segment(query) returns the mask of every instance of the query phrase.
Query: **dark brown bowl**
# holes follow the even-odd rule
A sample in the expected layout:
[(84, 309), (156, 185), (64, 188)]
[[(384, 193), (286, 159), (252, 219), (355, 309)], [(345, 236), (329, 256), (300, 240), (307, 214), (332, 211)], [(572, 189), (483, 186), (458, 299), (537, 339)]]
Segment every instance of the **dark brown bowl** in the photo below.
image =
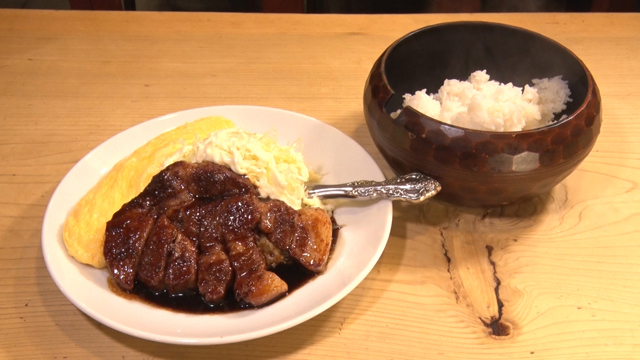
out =
[[(371, 70), (364, 91), (364, 113), (371, 137), (382, 154), (398, 175), (417, 171), (431, 176), (442, 183), (442, 189), (436, 198), (453, 204), (472, 207), (505, 205), (534, 197), (547, 192), (569, 175), (591, 151), (601, 128), (601, 104), (599, 92), (593, 77), (581, 60), (565, 47), (550, 39), (534, 32), (506, 25), (482, 22), (454, 22), (430, 26), (411, 32), (390, 45), (378, 59)], [(422, 114), (410, 107), (405, 107), (396, 120), (388, 114), (402, 107), (402, 95), (426, 88), (430, 92), (436, 92), (446, 79), (466, 79), (475, 70), (486, 70), (493, 80), (522, 87), (533, 79), (561, 75), (568, 83), (573, 101), (567, 104), (567, 109), (555, 118), (567, 117), (542, 128), (516, 132), (497, 132), (473, 130), (447, 124)]]

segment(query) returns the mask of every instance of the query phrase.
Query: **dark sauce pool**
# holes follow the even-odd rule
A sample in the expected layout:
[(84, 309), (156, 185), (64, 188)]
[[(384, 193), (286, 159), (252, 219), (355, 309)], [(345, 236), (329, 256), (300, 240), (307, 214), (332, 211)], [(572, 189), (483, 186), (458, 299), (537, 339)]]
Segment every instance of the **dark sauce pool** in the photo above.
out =
[[(254, 306), (237, 300), (235, 298), (233, 289), (228, 290), (226, 298), (222, 303), (213, 305), (208, 303), (196, 292), (187, 293), (176, 295), (169, 294), (165, 291), (160, 293), (156, 293), (143, 284), (137, 281), (133, 289), (129, 292), (120, 288), (110, 276), (108, 279), (108, 285), (111, 291), (117, 295), (127, 299), (136, 300), (146, 303), (153, 306), (177, 312), (196, 314), (210, 314), (235, 312), (247, 309), (254, 309)], [(286, 296), (311, 281), (317, 276), (322, 276), (308, 270), (295, 261), (290, 264), (282, 264), (271, 270), (287, 283), (288, 287), (288, 292), (283, 296)], [(331, 253), (332, 254), (337, 240), (340, 228), (331, 216), (333, 227)]]

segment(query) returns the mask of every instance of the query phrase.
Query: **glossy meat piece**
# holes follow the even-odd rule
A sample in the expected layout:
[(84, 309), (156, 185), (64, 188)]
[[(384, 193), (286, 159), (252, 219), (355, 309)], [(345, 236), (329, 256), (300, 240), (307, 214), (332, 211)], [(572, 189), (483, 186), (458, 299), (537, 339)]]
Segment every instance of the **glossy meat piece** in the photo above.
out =
[(309, 270), (319, 273), (325, 271), (330, 252), (332, 239), (332, 226), (330, 217), (324, 210), (317, 208), (304, 208), (297, 211), (278, 200), (270, 200), (260, 205), (261, 216), (260, 229), (266, 233), (270, 241), (278, 247), (287, 251), (291, 257), (298, 261)]
[(278, 298), (287, 292), (288, 288), (287, 284), (274, 273), (267, 270), (265, 258), (256, 243), (256, 234), (254, 230), (260, 221), (259, 198), (252, 196), (228, 198), (220, 204), (218, 218), (222, 228), (222, 233), (227, 246), (229, 258), (235, 274), (234, 290), (236, 299), (244, 301), (255, 306), (263, 305)]
[(194, 164), (179, 162), (169, 166), (155, 176), (145, 190), (119, 210), (108, 224), (105, 243), (105, 256), (113, 277), (123, 289), (131, 290), (137, 279), (155, 291), (166, 291), (171, 294), (180, 294), (197, 290), (208, 303), (222, 302), (232, 287), (237, 300), (256, 306), (261, 306), (278, 298), (288, 291), (288, 285), (269, 269), (293, 258), (312, 271), (321, 273), (325, 268), (330, 249), (332, 229), (328, 215), (322, 209), (306, 209), (295, 211), (283, 202), (275, 200), (261, 201), (254, 186), (247, 179), (232, 172), (228, 168), (211, 163)]
[[(116, 282), (125, 290), (131, 290), (135, 284), (140, 259), (149, 233), (159, 216), (165, 214), (174, 222), (182, 214), (180, 210), (200, 197), (223, 197), (251, 194), (256, 195), (257, 191), (249, 180), (236, 174), (226, 167), (208, 162), (196, 164), (184, 162), (177, 162), (170, 165), (154, 176), (148, 186), (137, 196), (122, 207), (107, 224), (105, 235), (104, 254), (110, 272)], [(198, 252), (193, 238), (190, 244), (180, 237), (181, 242), (176, 242), (171, 255), (172, 262), (171, 273), (167, 274), (172, 282), (167, 283), (169, 291), (176, 291), (192, 285), (186, 279), (192, 277), (187, 275), (187, 268), (197, 268), (197, 263), (191, 254)], [(181, 228), (185, 225), (180, 221), (176, 221)]]
[(198, 239), (199, 249), (201, 253), (198, 265), (198, 284), (199, 292), (208, 303), (218, 303), (224, 300), (227, 292), (230, 288), (233, 282), (233, 272), (230, 261), (228, 257), (219, 220), (219, 211), (220, 201), (206, 203), (199, 203), (195, 206), (187, 210), (188, 217), (197, 221), (199, 225)]
[(332, 243), (332, 233), (333, 227), (331, 219), (325, 211), (319, 208), (311, 208), (303, 208), (298, 211), (298, 216), (296, 219), (295, 247), (299, 253), (298, 260), (307, 268), (317, 273), (325, 271), (327, 265)]
[(198, 253), (196, 243), (190, 239), (181, 232), (178, 232), (175, 240), (171, 248), (171, 253), (168, 260), (165, 276), (166, 287), (169, 293), (177, 294), (197, 289), (197, 273)]
[(122, 207), (129, 208), (140, 208), (147, 209), (154, 208), (157, 212), (162, 213), (168, 209), (181, 206), (191, 201), (195, 198), (203, 197), (208, 198), (225, 197), (249, 194), (257, 195), (257, 191), (248, 179), (238, 175), (226, 167), (209, 162), (204, 162), (196, 164), (179, 161), (168, 166), (152, 178), (151, 182), (138, 196)]
[(222, 232), (222, 223), (220, 220), (220, 208), (222, 200), (206, 202), (200, 202), (195, 204), (187, 210), (188, 217), (197, 221), (199, 227), (198, 232), (198, 239), (200, 251), (204, 253), (208, 252), (212, 247), (224, 249), (224, 240)]
[(155, 222), (155, 218), (142, 209), (127, 209), (118, 211), (116, 216), (106, 224), (106, 239), (103, 250), (107, 265), (113, 278), (120, 287), (126, 290), (131, 290), (135, 284), (138, 266), (143, 249), (149, 233)]
[(178, 231), (168, 218), (169, 217), (162, 215), (156, 223), (147, 240), (139, 264), (137, 278), (151, 289), (157, 292), (162, 291), (165, 287), (165, 273), (168, 258), (171, 252), (171, 249), (178, 234)]
[(193, 202), (175, 212), (172, 217), (172, 222), (188, 237), (199, 244), (200, 242), (200, 236), (202, 217), (202, 206), (207, 203), (205, 202), (197, 200)]
[(244, 301), (255, 306), (260, 306), (270, 302), (285, 294), (288, 290), (287, 284), (274, 273), (266, 269), (266, 263), (264, 257), (257, 246), (253, 237), (236, 237), (228, 241), (229, 256), (236, 275), (234, 286), (235, 295), (236, 299)]
[(203, 197), (210, 198), (227, 197), (243, 195), (258, 195), (258, 191), (248, 178), (238, 175), (228, 168), (211, 162), (204, 162), (197, 164), (192, 164), (181, 162), (181, 164), (193, 165), (189, 179), (186, 183), (187, 190), (196, 197)]
[(224, 299), (233, 282), (234, 276), (230, 261), (224, 249), (216, 247), (211, 249), (206, 253), (202, 253), (198, 260), (198, 289), (200, 293), (207, 302), (213, 304), (222, 302)]

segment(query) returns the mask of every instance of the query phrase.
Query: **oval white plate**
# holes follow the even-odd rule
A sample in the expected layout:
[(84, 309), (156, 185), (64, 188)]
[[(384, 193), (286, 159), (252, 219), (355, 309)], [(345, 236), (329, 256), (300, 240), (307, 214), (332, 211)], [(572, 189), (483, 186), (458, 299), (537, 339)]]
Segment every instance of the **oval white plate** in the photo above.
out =
[(226, 314), (200, 315), (178, 313), (153, 307), (137, 301), (124, 299), (111, 292), (107, 284), (107, 271), (80, 264), (68, 255), (62, 240), (62, 226), (67, 215), (80, 198), (120, 159), (159, 134), (186, 122), (213, 115), (220, 115), (231, 119), (239, 128), (252, 132), (262, 133), (276, 129), (280, 144), (290, 144), (299, 138), (303, 144), (302, 152), (309, 166), (323, 175), (322, 183), (341, 183), (361, 179), (384, 180), (383, 174), (369, 154), (353, 140), (336, 129), (313, 118), (284, 110), (252, 106), (220, 106), (189, 110), (164, 116), (142, 123), (119, 134), (103, 143), (78, 162), (60, 182), (49, 203), (44, 218), (42, 232), (42, 250), (47, 267), (56, 284), (69, 300), (82, 311), (96, 320), (114, 329), (133, 336), (158, 342), (201, 345), (230, 343), (262, 337), (294, 326), (315, 316), (341, 300), (365, 278), (379, 258), (387, 242), (392, 220), (391, 201), (345, 201), (336, 208), (335, 219), (343, 226), (326, 272), (284, 298), (263, 308)]

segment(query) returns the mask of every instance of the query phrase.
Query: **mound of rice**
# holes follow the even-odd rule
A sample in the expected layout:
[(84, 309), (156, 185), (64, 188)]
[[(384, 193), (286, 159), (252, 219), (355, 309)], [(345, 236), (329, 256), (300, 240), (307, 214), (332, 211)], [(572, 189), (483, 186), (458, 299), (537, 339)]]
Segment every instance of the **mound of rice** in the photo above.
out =
[[(568, 84), (561, 76), (532, 80), (533, 86), (525, 85), (524, 89), (513, 85), (512, 83), (504, 84), (491, 80), (489, 75), (484, 70), (472, 72), (467, 81), (451, 79), (445, 80), (443, 85), (436, 94), (427, 94), (426, 89), (417, 92), (413, 95), (409, 94), (404, 95), (403, 107), (410, 106), (422, 113), (443, 122), (466, 128), (490, 131), (518, 131), (536, 128), (548, 125), (554, 119), (554, 115), (566, 109), (566, 102), (571, 101)], [(393, 118), (397, 118), (401, 109), (391, 114)]]

